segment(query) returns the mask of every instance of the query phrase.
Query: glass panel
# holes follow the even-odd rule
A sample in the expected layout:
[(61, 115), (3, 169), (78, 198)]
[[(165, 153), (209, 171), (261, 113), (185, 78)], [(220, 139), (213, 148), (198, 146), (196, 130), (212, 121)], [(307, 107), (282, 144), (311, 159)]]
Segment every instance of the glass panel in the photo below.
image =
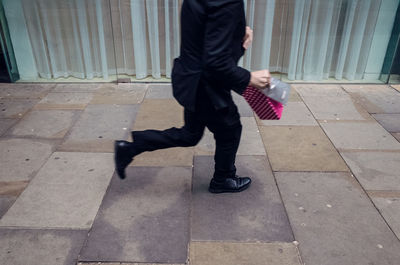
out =
[[(122, 82), (155, 80), (169, 82), (173, 59), (179, 55), (180, 35), (180, 8), (183, 0), (2, 0), (15, 57), (14, 70), (18, 68), (21, 81), (55, 81), (59, 82), (84, 81), (116, 81)], [(389, 72), (382, 72), (391, 37), (399, 0), (244, 0), (248, 25), (254, 29), (254, 41), (252, 46), (239, 64), (252, 71), (267, 68), (286, 81), (323, 82), (383, 82), (387, 82)]]
[(245, 0), (247, 21), (254, 30), (254, 42), (252, 48), (248, 50), (243, 61), (246, 68), (250, 70), (257, 70), (268, 67), (272, 72), (281, 73), (284, 80), (291, 82), (372, 82), (383, 83), (380, 79), (381, 72), (389, 42), (399, 1), (394, 0), (261, 0)]
[[(379, 79), (395, 16), (395, 10), (400, 3), (396, 0), (255, 0), (244, 0), (246, 11), (247, 24), (254, 29), (254, 41), (252, 46), (246, 53), (240, 64), (251, 71), (267, 68), (277, 76), (289, 81), (322, 82), (381, 82)], [(126, 0), (111, 1), (118, 71), (122, 81), (155, 79), (159, 81), (170, 76), (172, 60), (179, 53), (179, 11), (182, 0), (148, 0), (144, 1)]]
[(382, 78), (387, 78), (389, 72), (389, 83), (400, 83), (400, 5), (397, 9), (396, 17), (392, 33), (387, 52), (384, 66), (382, 70)]
[(119, 79), (122, 82), (154, 80), (158, 82), (169, 82), (173, 59), (179, 56), (180, 35), (180, 8), (183, 0), (148, 0), (144, 1), (130, 0), (115, 0), (111, 2), (111, 9), (115, 42), (117, 67)]
[(253, 29), (254, 37), (252, 46), (246, 51), (243, 59), (244, 63), (243, 66), (247, 69), (253, 71), (264, 69), (269, 69), (273, 77), (282, 79), (281, 73), (285, 71), (285, 51), (287, 47), (287, 33), (289, 5), (287, 0), (282, 0), (278, 1), (274, 0), (248, 0), (245, 1), (247, 25)]
[(400, 52), (399, 41), (397, 44), (397, 51), (393, 61), (390, 77), (389, 75), (389, 83), (394, 84), (400, 84)]
[[(350, 1), (342, 0), (289, 0), (288, 32), (287, 41), (288, 46), (285, 50), (285, 60), (282, 71), (287, 75), (287, 81), (326, 82), (378, 82), (381, 66), (377, 66), (379, 59), (382, 66), (387, 43), (378, 40), (382, 37), (381, 31), (377, 36), (376, 29), (378, 19), (380, 15), (381, 1), (364, 0), (360, 1), (354, 0)], [(393, 20), (385, 23), (381, 22), (379, 27), (392, 27)], [(384, 50), (379, 56), (375, 56), (378, 49)]]
[(41, 81), (72, 82), (76, 81), (109, 82), (117, 79), (115, 65), (114, 47), (112, 33), (109, 0), (3, 0), (4, 7), (20, 76), (20, 81)]
[(5, 16), (4, 9), (0, 1), (0, 42), (1, 48), (0, 46), (1, 52), (1, 77), (0, 81), (5, 82), (14, 82), (19, 79), (18, 69), (16, 63), (9, 33), (8, 28), (7, 21)]

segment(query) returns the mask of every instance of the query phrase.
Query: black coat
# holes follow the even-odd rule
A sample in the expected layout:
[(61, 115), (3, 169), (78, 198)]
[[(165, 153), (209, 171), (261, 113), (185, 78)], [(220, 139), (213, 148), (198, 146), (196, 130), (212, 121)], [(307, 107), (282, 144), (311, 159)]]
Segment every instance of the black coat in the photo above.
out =
[(231, 89), (242, 95), (250, 80), (250, 72), (236, 65), (244, 53), (243, 42), (246, 25), (243, 0), (184, 0), (181, 13), (181, 42), (180, 57), (175, 59), (171, 77), (172, 77), (173, 93), (178, 102), (187, 109), (194, 111), (196, 103), (197, 89), (204, 89), (217, 110), (226, 107), (232, 102)]

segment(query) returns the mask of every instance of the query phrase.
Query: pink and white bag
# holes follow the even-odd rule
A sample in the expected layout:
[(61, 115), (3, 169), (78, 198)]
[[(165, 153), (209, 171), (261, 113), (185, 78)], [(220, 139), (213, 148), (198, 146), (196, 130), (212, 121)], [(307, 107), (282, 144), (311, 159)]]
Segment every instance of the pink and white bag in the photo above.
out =
[(248, 86), (242, 95), (257, 115), (260, 119), (265, 120), (280, 120), (283, 110), (283, 104), (268, 97), (263, 93), (256, 88)]

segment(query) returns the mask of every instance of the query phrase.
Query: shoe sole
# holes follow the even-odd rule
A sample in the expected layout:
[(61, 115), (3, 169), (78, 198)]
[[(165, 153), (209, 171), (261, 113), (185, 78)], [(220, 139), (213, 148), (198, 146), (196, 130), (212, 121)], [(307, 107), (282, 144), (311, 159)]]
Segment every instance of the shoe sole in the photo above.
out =
[(250, 186), (251, 182), (237, 190), (232, 190), (220, 189), (216, 189), (209, 187), (208, 191), (211, 193), (235, 193), (240, 192), (245, 190)]

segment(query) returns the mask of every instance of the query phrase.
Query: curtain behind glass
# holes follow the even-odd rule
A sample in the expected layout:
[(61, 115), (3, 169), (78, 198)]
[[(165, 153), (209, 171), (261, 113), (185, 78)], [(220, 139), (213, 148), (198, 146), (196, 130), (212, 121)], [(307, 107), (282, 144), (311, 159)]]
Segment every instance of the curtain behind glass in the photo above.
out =
[(373, 35), (375, 30), (375, 26), (380, 5), (380, 1), (362, 0), (354, 0), (350, 1), (340, 0), (295, 0), (294, 5), (293, 29), (288, 66), (288, 77), (292, 80), (321, 80), (329, 77), (333, 77), (339, 80), (345, 78), (349, 80), (362, 79), (364, 74), (370, 50)]
[(34, 57), (38, 73), (38, 77), (50, 79), (62, 77), (75, 77), (83, 79), (91, 79), (97, 77), (101, 77), (106, 79), (111, 75), (116, 74), (111, 22), (108, 0), (22, 0), (23, 10)]
[(278, 72), (287, 74), (289, 80), (321, 81), (331, 78), (339, 80), (360, 80), (364, 79), (377, 81), (382, 67), (384, 58), (394, 21), (395, 11), (399, 4), (399, 0), (261, 0), (245, 0), (247, 21), (254, 30), (254, 42), (252, 48), (244, 55), (243, 65), (250, 70), (269, 68), (271, 72)]
[(179, 11), (182, 1), (178, 0), (17, 0), (22, 2), (24, 17), (29, 36), (32, 51), (36, 64), (38, 77), (50, 79), (62, 77), (73, 77), (85, 79), (91, 79), (95, 77), (101, 77), (106, 79), (111, 75), (121, 74), (132, 75), (139, 79), (151, 76), (158, 79), (163, 75), (170, 77), (173, 59), (179, 55)]
[[(173, 58), (179, 56), (179, 24), (181, 0), (3, 0), (7, 16), (9, 24), (18, 64), (22, 76), (32, 78), (33, 74), (48, 79), (71, 76), (84, 79), (91, 79), (96, 77), (107, 78), (115, 73), (133, 76), (138, 79), (150, 76), (157, 78), (164, 76), (170, 77)], [(318, 81), (330, 78), (354, 80), (363, 79), (366, 69), (374, 69), (378, 75), (388, 42), (385, 29), (389, 32), (393, 24), (392, 14), (382, 14), (381, 3), (393, 2), (391, 6), (398, 6), (398, 0), (244, 0), (246, 10), (247, 24), (254, 29), (254, 43), (239, 63), (251, 71), (266, 68), (273, 72), (287, 73), (290, 80), (301, 80)], [(21, 67), (24, 63), (27, 67)]]
[(180, 16), (180, 7), (183, 0), (111, 0), (111, 5), (116, 52), (117, 70), (119, 74), (135, 75), (138, 80), (150, 76), (159, 79), (162, 75), (170, 77), (173, 59), (179, 56), (180, 32), (179, 22)]

